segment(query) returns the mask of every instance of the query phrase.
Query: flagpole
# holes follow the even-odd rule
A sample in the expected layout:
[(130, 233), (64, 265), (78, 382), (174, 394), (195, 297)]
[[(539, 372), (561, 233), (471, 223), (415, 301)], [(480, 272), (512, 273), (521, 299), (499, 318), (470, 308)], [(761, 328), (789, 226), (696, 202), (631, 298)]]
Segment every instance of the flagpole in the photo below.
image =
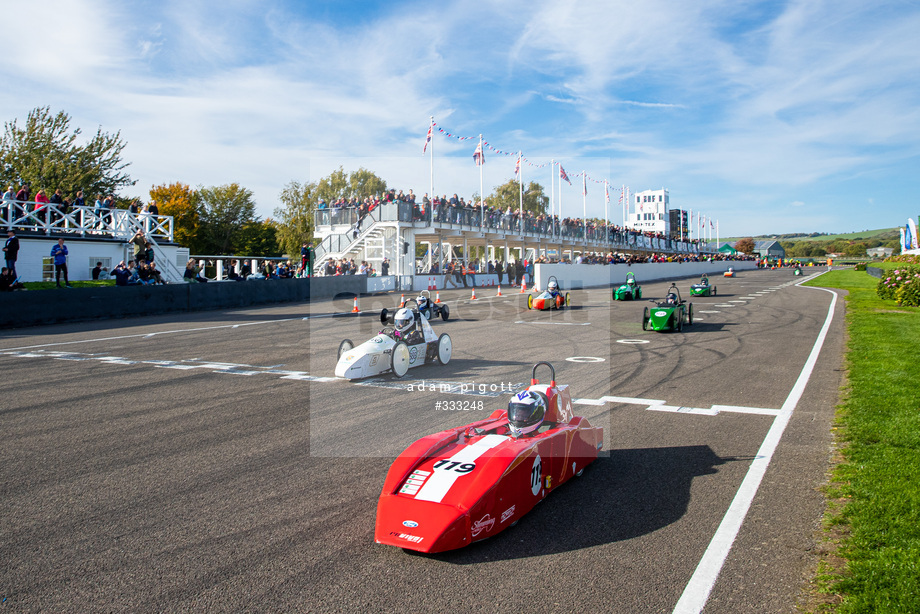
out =
[[(587, 247), (587, 231), (586, 208), (586, 177), (587, 179), (586, 171), (583, 170), (583, 224), (584, 246), (585, 251)], [(584, 260), (584, 251), (582, 256)]]
[[(430, 185), (428, 211), (425, 213), (427, 218), (429, 227), (433, 218), (431, 209), (434, 202), (433, 177), (433, 142), (428, 142), (429, 146), (431, 147), (430, 160)], [(430, 116), (430, 123), (429, 132), (433, 134), (433, 124), (434, 126), (433, 116)], [(439, 258), (442, 256), (439, 253)]]
[(719, 229), (719, 222), (720, 221), (716, 220), (716, 223), (717, 245), (720, 240)]
[(606, 179), (604, 181), (605, 203), (604, 207), (605, 213), (604, 236), (604, 244), (606, 245), (609, 237), (608, 224), (608, 212), (609, 198), (608, 183)]
[[(519, 211), (520, 235), (523, 236), (524, 232), (523, 203), (524, 194), (523, 185), (523, 171), (522, 150), (519, 150), (519, 156), (518, 165), (520, 186), (519, 191), (520, 198)], [(524, 256), (522, 247), (522, 252), (521, 256), (523, 261)]]
[(555, 161), (551, 159), (551, 214), (550, 218), (551, 228), (551, 239), (555, 240), (555, 223), (554, 219), (555, 211)]
[[(480, 164), (480, 227), (482, 228), (484, 225), (484, 206), (483, 183), (483, 170), (484, 164)], [(479, 136), (479, 146), (481, 153), (483, 150), (483, 139), (481, 133)], [(480, 159), (484, 162), (484, 157)]]
[(688, 240), (692, 242), (692, 230), (693, 220), (692, 209), (689, 210), (688, 229)]
[[(560, 181), (558, 182), (559, 186), (559, 199), (558, 216), (560, 219), (560, 237), (561, 239), (562, 222), (563, 218), (562, 209), (562, 168), (560, 162)], [(562, 259), (562, 254), (560, 249), (560, 262)]]

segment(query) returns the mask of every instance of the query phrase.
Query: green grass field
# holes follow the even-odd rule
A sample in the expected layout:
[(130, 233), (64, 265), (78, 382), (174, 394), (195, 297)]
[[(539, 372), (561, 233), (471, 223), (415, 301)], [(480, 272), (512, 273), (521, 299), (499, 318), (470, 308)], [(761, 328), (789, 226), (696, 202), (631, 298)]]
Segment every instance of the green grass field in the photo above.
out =
[(876, 297), (875, 289), (878, 280), (861, 271), (831, 271), (808, 285), (839, 288), (850, 292), (846, 299), (848, 340), (846, 360), (848, 383), (837, 417), (837, 431), (842, 461), (833, 471), (827, 494), (830, 502), (825, 525), (829, 541), (839, 540), (838, 549), (823, 561), (816, 583), (828, 602), (818, 610), (845, 613), (920, 613), (920, 308), (903, 307)]
[[(115, 286), (115, 280), (101, 280), (99, 281), (72, 281), (71, 285), (76, 288), (108, 286)], [(28, 282), (24, 283), (25, 290), (46, 290), (57, 289), (56, 283), (52, 281), (45, 281), (41, 282)], [(61, 292), (67, 289), (65, 288), (61, 288)]]
[[(824, 241), (847, 240), (865, 240), (877, 238), (882, 238), (887, 239), (899, 237), (897, 228), (882, 228), (884, 229), (867, 230), (856, 232), (837, 234), (823, 235), (812, 237), (806, 235), (781, 237), (774, 240), (795, 242), (804, 241)], [(721, 242), (734, 242), (744, 237), (722, 238)], [(764, 235), (753, 237), (756, 240), (771, 240), (772, 236)]]

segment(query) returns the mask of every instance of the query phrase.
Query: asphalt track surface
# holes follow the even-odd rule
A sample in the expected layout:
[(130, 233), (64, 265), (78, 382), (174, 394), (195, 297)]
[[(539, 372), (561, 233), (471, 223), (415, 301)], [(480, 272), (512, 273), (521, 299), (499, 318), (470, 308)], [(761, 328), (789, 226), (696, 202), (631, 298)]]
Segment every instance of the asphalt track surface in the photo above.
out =
[[(611, 303), (609, 289), (572, 291), (572, 309), (559, 312), (529, 312), (521, 293), (481, 288), (474, 303), (463, 289), (440, 292), (453, 317), (433, 327), (452, 336), (454, 357), (448, 365), (413, 368), (403, 380), (384, 377), (361, 383), (332, 379), (338, 343), (346, 337), (361, 342), (381, 328), (373, 312), (350, 317), (350, 300), (26, 329), (0, 332), (0, 364), (4, 382), (0, 415), (0, 610), (72, 612), (261, 611), (346, 612), (672, 612), (685, 591), (808, 358), (831, 306), (831, 292), (795, 286), (791, 271), (764, 270), (716, 280), (718, 296), (692, 299), (697, 322), (680, 333), (643, 332), (640, 319), (647, 301)], [(425, 434), (471, 422), (507, 405), (509, 395), (488, 388), (527, 383), (534, 361), (552, 362), (558, 383), (570, 385), (577, 412), (606, 430), (603, 454), (582, 476), (553, 492), (515, 527), (463, 549), (430, 557), (373, 543), (376, 503), (389, 463), (408, 443)], [(843, 300), (837, 302), (825, 344), (710, 594), (702, 595), (706, 613), (792, 612), (815, 563), (813, 547), (824, 503), (819, 491), (830, 459), (832, 417), (841, 381)], [(450, 383), (494, 396), (407, 390), (422, 381)], [(483, 410), (436, 411), (438, 401), (483, 402)], [(365, 312), (397, 304), (391, 294), (361, 301)], [(645, 298), (663, 298), (668, 283), (643, 284)], [(678, 281), (686, 299), (693, 280)]]

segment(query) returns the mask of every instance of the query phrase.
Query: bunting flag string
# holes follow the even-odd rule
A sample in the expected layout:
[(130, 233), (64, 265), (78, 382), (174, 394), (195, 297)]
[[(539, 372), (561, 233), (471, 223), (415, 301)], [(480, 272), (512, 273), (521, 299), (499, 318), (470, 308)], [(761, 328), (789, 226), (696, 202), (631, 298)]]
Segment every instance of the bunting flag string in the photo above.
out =
[[(454, 134), (444, 129), (434, 121), (432, 125), (437, 127), (438, 131), (442, 134), (460, 141), (478, 139), (478, 136), (462, 136)], [(483, 141), (483, 146), (486, 147), (494, 153), (506, 156), (518, 156), (519, 152), (515, 151), (510, 152), (498, 149), (494, 147), (486, 141)], [(543, 168), (547, 167), (549, 163), (535, 164), (525, 157), (521, 159), (530, 166), (534, 168)]]

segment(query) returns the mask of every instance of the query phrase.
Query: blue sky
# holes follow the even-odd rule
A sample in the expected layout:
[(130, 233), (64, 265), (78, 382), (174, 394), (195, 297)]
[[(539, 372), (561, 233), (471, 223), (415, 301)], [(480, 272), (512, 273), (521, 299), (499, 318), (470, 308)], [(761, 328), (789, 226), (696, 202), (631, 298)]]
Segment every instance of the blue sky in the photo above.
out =
[[(5, 21), (21, 33), (6, 42), (1, 63), (0, 119), (22, 121), (33, 107), (46, 106), (69, 113), (84, 133), (121, 131), (135, 195), (146, 197), (150, 185), (179, 181), (196, 186), (237, 182), (254, 191), (260, 216), (270, 217), (285, 183), (317, 180), (338, 167), (372, 169), (397, 189), (429, 192), (430, 159), (421, 152), (430, 116), (453, 134), (483, 138), (499, 150), (525, 152), (524, 178), (550, 187), (549, 160), (561, 161), (570, 177), (581, 172), (611, 183), (610, 220), (620, 221), (619, 190), (669, 189), (672, 207), (691, 209), (719, 220), (722, 236), (793, 232), (846, 232), (900, 225), (920, 213), (920, 10), (919, 2), (698, 0), (694, 2), (553, 1), (405, 2), (38, 0), (4, 6)], [(472, 159), (474, 143), (434, 135), (434, 192), (469, 197), (479, 189), (479, 172)], [(484, 193), (513, 177), (515, 159), (486, 150)], [(562, 188), (563, 215), (580, 215), (583, 207), (580, 180)], [(588, 183), (587, 215), (604, 216), (603, 187)]]

